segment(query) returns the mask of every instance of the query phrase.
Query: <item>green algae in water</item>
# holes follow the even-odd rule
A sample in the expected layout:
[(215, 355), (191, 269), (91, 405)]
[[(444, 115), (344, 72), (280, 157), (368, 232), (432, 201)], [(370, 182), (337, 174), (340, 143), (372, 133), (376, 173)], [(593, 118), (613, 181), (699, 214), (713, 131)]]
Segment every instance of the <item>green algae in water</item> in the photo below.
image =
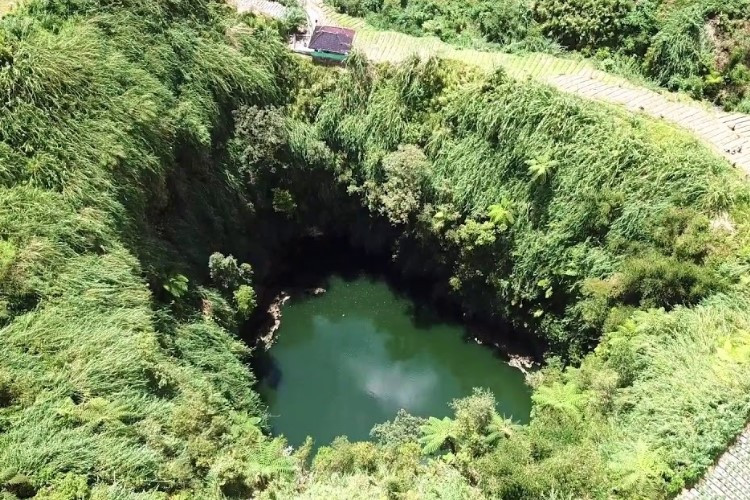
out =
[(283, 307), (283, 317), (276, 342), (267, 355), (259, 389), (269, 408), (271, 426), (275, 434), (284, 434), (292, 445), (300, 445), (308, 434), (320, 445), (329, 443), (335, 436), (346, 435), (351, 440), (366, 440), (373, 425), (393, 418), (401, 407), (414, 415), (443, 417), (451, 413), (448, 403), (453, 399), (470, 395), (474, 386), (490, 389), (497, 399), (499, 412), (520, 422), (527, 422), (531, 407), (530, 388), (525, 384), (523, 374), (496, 356), (490, 349), (465, 340), (465, 326), (415, 314), (415, 303), (396, 295), (384, 281), (361, 277), (349, 281), (333, 276), (324, 295), (294, 299)]

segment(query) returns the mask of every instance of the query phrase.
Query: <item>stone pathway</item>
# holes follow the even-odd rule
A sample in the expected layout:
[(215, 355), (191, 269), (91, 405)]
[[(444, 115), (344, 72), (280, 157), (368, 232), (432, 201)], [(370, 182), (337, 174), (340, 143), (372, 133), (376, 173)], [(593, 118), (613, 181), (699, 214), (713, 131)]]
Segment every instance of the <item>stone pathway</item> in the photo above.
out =
[(287, 7), (277, 2), (266, 0), (234, 0), (232, 3), (239, 12), (254, 12), (278, 19), (283, 19), (287, 12)]
[(688, 130), (695, 136), (700, 138), (716, 152), (750, 175), (750, 115), (724, 112), (718, 108), (698, 103), (680, 101), (669, 94), (636, 87), (632, 85), (607, 83), (593, 75), (562, 75), (547, 80), (561, 90), (581, 96), (622, 106), (631, 111), (644, 113), (656, 118), (666, 120), (679, 125)]
[(735, 442), (720, 458), (716, 465), (710, 469), (704, 478), (693, 488), (684, 491), (678, 496), (678, 500), (705, 500), (746, 500), (750, 499), (750, 426), (748, 426)]
[[(614, 105), (670, 122), (689, 131), (717, 153), (750, 176), (750, 115), (725, 112), (717, 107), (694, 101), (682, 95), (640, 87), (622, 78), (597, 70), (587, 60), (571, 57), (560, 57), (539, 53), (521, 55), (456, 48), (434, 37), (416, 37), (396, 32), (378, 30), (366, 24), (365, 20), (338, 13), (320, 0), (300, 0), (312, 23), (329, 24), (355, 29), (357, 33), (353, 46), (375, 62), (399, 62), (414, 54), (421, 57), (436, 56), (475, 65), (490, 71), (501, 67), (510, 75), (517, 78), (529, 78), (547, 83), (565, 92)], [(239, 11), (250, 10), (281, 18), (286, 8), (269, 0), (236, 0)]]

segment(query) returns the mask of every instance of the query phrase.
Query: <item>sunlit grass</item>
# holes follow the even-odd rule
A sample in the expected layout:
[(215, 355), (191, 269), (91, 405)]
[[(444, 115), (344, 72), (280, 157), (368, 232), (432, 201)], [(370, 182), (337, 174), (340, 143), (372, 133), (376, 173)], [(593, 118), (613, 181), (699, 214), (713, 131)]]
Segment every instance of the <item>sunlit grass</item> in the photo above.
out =
[(0, 0), (0, 16), (1, 16), (10, 11), (18, 2), (18, 0)]

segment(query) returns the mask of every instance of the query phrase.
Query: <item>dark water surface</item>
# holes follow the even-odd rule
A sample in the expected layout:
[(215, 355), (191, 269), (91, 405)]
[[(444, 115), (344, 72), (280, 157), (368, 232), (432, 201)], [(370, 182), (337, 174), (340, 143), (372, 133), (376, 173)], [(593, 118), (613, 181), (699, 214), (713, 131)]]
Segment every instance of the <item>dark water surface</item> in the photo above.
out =
[(507, 365), (488, 348), (464, 340), (467, 332), (462, 325), (439, 320), (408, 299), (398, 296), (384, 281), (366, 277), (348, 280), (335, 276), (328, 281), (325, 295), (294, 298), (283, 307), (283, 317), (277, 341), (264, 360), (259, 390), (269, 407), (273, 432), (286, 436), (291, 444), (300, 445), (308, 434), (320, 445), (329, 443), (335, 436), (346, 435), (351, 440), (366, 440), (374, 424), (392, 419), (402, 407), (414, 415), (443, 417), (451, 413), (448, 404), (452, 399), (469, 395), (474, 387), (488, 388), (495, 394), (500, 412), (520, 422), (528, 422), (530, 407), (530, 391), (520, 371)]

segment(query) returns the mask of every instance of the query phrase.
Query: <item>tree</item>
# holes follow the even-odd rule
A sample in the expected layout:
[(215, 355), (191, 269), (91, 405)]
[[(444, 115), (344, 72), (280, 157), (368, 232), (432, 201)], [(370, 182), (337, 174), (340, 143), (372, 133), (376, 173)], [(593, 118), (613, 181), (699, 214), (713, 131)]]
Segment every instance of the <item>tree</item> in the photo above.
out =
[(516, 425), (509, 419), (502, 417), (496, 413), (494, 413), (491, 420), (486, 429), (486, 435), (483, 437), (486, 444), (490, 445), (494, 444), (502, 439), (511, 437), (513, 435)]
[(455, 421), (446, 416), (442, 420), (434, 417), (429, 417), (428, 422), (420, 427), (421, 436), (419, 441), (423, 446), (422, 450), (424, 454), (434, 454), (446, 445), (453, 454), (456, 450), (456, 439), (457, 441)]
[(277, 188), (272, 189), (273, 197), (272, 205), (275, 212), (284, 214), (288, 217), (292, 215), (297, 206), (291, 193), (288, 190)]
[(522, 41), (529, 35), (529, 31), (532, 24), (531, 13), (525, 1), (521, 0), (480, 1), (473, 9), (472, 17), (476, 19), (479, 29), (488, 41), (504, 44)]
[(414, 416), (410, 414), (403, 409), (400, 409), (393, 421), (390, 421), (375, 425), (370, 432), (370, 436), (374, 438), (380, 443), (386, 445), (399, 445), (409, 442), (413, 442), (419, 436), (421, 427), (427, 422), (424, 418)]
[(664, 477), (672, 473), (669, 467), (665, 462), (662, 452), (643, 440), (629, 442), (626, 447), (616, 452), (610, 466), (617, 479), (616, 493), (625, 497), (635, 497), (640, 496), (654, 498), (659, 496), (659, 491), (663, 484)]
[(496, 413), (496, 400), (490, 390), (475, 388), (471, 396), (455, 400), (450, 404), (455, 412), (455, 425), (457, 440), (460, 446), (462, 455), (469, 459), (482, 455), (490, 451), (490, 446), (504, 436), (509, 429), (503, 418)]
[(216, 251), (209, 257), (209, 269), (211, 278), (227, 300), (233, 299), (237, 314), (243, 319), (247, 319), (256, 307), (256, 295), (251, 285), (252, 277), (252, 267), (246, 263), (239, 264), (232, 255), (226, 256)]
[(243, 319), (247, 319), (256, 307), (256, 294), (252, 287), (246, 285), (242, 285), (233, 293), (238, 312)]
[(575, 384), (555, 382), (554, 384), (540, 386), (533, 395), (532, 399), (534, 403), (534, 412), (544, 409), (553, 411), (559, 415), (564, 416), (576, 422), (582, 420), (584, 407), (587, 401), (587, 395), (579, 391)]
[(405, 224), (411, 216), (417, 212), (421, 205), (424, 192), (429, 180), (430, 162), (418, 146), (410, 145), (401, 145), (398, 150), (385, 156), (382, 162), (382, 169), (385, 179), (381, 186), (374, 187), (369, 195), (371, 205), (375, 205), (378, 211), (395, 224)]
[(256, 106), (244, 106), (234, 112), (235, 126), (235, 138), (230, 146), (234, 157), (239, 161), (240, 171), (246, 174), (250, 183), (256, 183), (261, 169), (273, 169), (277, 164), (277, 157), (288, 141), (288, 137), (285, 119), (281, 111), (276, 107), (260, 108)]
[(236, 258), (231, 255), (225, 256), (219, 252), (215, 252), (209, 258), (209, 270), (211, 278), (215, 285), (223, 291), (228, 292), (233, 291), (242, 284), (250, 284), (252, 277), (252, 267), (246, 263), (239, 264)]
[(531, 177), (532, 182), (545, 183), (558, 163), (557, 161), (550, 159), (549, 155), (545, 154), (546, 155), (539, 156), (526, 161), (526, 164)]

